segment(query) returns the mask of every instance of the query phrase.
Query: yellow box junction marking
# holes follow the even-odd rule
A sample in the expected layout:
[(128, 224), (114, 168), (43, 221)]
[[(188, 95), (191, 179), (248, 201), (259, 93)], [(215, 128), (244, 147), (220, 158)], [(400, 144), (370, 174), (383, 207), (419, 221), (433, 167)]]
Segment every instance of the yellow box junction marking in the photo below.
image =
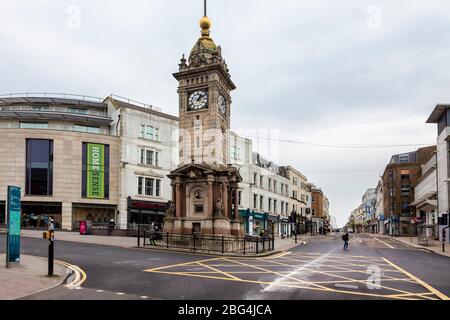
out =
[[(429, 300), (448, 299), (448, 297), (416, 277), (402, 269), (386, 259), (375, 257), (353, 256), (313, 253), (295, 253), (287, 252), (276, 256), (261, 258), (236, 258), (222, 257), (188, 262), (144, 270), (145, 272), (169, 275), (246, 283), (265, 285), (265, 289), (275, 287), (284, 287), (343, 294), (390, 299), (413, 300), (424, 299)], [(367, 280), (361, 279), (361, 274), (370, 275), (363, 269), (373, 266), (380, 268), (381, 272), (380, 279), (389, 283), (389, 285), (384, 284), (379, 286), (380, 290), (374, 290), (370, 292), (359, 291), (358, 285), (367, 286)], [(309, 275), (321, 275), (321, 281), (307, 280), (302, 276), (303, 272)], [(396, 285), (406, 283), (414, 287), (408, 290), (418, 291), (412, 292), (396, 287)], [(262, 275), (272, 275), (274, 280), (263, 280), (254, 278)], [(348, 285), (349, 289), (337, 289), (339, 284)], [(423, 292), (423, 288), (429, 291)], [(359, 280), (356, 275), (360, 275)]]

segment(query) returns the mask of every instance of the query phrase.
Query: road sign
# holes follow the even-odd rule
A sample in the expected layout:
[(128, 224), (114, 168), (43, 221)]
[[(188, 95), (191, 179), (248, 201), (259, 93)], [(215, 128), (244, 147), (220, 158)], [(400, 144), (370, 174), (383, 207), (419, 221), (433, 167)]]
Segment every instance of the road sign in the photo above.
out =
[(21, 191), (20, 187), (8, 186), (7, 211), (6, 209), (7, 231), (7, 245), (6, 264), (8, 268), (10, 262), (20, 262), (20, 231), (21, 223), (20, 225), (21, 213)]

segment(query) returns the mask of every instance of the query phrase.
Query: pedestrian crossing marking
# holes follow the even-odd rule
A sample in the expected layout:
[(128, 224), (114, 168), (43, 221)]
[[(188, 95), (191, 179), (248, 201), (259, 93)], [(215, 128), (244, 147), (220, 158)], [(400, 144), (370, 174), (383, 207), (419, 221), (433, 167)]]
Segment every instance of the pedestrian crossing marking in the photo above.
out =
[[(388, 260), (384, 258), (369, 256), (350, 256), (338, 254), (302, 253), (288, 252), (284, 254), (270, 257), (258, 258), (241, 257), (237, 258), (227, 257), (220, 257), (194, 261), (171, 265), (145, 270), (143, 272), (185, 277), (209, 279), (213, 281), (227, 281), (262, 285), (265, 291), (280, 288), (302, 289), (330, 293), (339, 293), (353, 296), (408, 300), (433, 300), (448, 299), (448, 297), (429, 285)], [(371, 267), (377, 267), (381, 272), (379, 279), (381, 284), (376, 290), (370, 289), (367, 283), (370, 275), (366, 269)]]

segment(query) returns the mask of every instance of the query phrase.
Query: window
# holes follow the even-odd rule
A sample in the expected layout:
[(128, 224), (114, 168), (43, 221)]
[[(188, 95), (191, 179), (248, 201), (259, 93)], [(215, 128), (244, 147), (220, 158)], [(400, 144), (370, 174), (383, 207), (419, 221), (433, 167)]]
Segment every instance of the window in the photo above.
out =
[(155, 166), (158, 167), (159, 167), (159, 152), (156, 152), (155, 155)]
[(53, 179), (53, 140), (42, 140), (28, 139), (26, 142), (26, 195), (37, 195), (50, 196), (52, 195)]
[(145, 178), (145, 195), (149, 196), (153, 196), (153, 193), (154, 179), (149, 178)]
[(309, 202), (309, 197), (310, 196), (306, 195), (306, 202)]
[(150, 178), (138, 177), (138, 194), (141, 195), (152, 196), (161, 197), (161, 180), (159, 179)]
[(141, 195), (142, 195), (143, 191), (143, 177), (138, 177), (138, 194)]
[(409, 212), (410, 210), (410, 203), (408, 202), (403, 202), (402, 205), (402, 212)]
[(146, 129), (145, 125), (141, 125), (140, 128), (140, 136), (141, 138), (145, 138), (145, 127)]
[(196, 214), (200, 214), (204, 213), (204, 205), (202, 204), (196, 204), (195, 203), (194, 208)]
[(271, 192), (272, 188), (272, 179), (269, 178), (268, 181), (268, 188)]
[(274, 192), (277, 192), (277, 182), (275, 181), (274, 180), (273, 187)]
[(278, 204), (276, 199), (275, 201), (274, 199), (274, 213), (277, 213), (278, 208), (276, 207), (278, 207), (277, 204)]
[(36, 111), (47, 111), (49, 110), (49, 106), (47, 105), (35, 105), (37, 106), (33, 106), (32, 105), (31, 110)]
[(281, 202), (281, 214), (284, 214), (284, 202)]
[(155, 141), (159, 142), (160, 141), (160, 137), (159, 128), (155, 128)]
[(264, 210), (264, 206), (263, 203), (264, 197), (262, 196), (260, 196), (260, 210)]
[(20, 124), (20, 128), (23, 129), (48, 129), (48, 123), (44, 123), (26, 122), (21, 122)]
[(256, 194), (253, 196), (254, 200), (253, 198), (254, 202), (253, 205), (254, 209), (257, 209), (257, 195)]
[(272, 200), (270, 197), (268, 200), (268, 211), (271, 212), (272, 210)]
[(315, 198), (313, 195), (311, 198), (312, 203), (315, 203)]
[(263, 185), (263, 176), (260, 176), (260, 185), (259, 185), (262, 189)]
[(84, 109), (76, 108), (69, 108), (69, 113), (80, 114), (86, 115), (88, 114), (88, 110)]
[(395, 196), (394, 195), (394, 189), (392, 188), (390, 188), (389, 195), (391, 197)]
[(154, 151), (148, 150), (146, 150), (146, 164), (149, 165), (153, 165), (154, 155)]
[(74, 131), (87, 133), (91, 133), (100, 134), (100, 127), (87, 126), (81, 125), (74, 125), (73, 128)]
[(405, 174), (403, 175), (401, 175), (401, 180), (409, 180), (410, 178), (410, 176)]
[(404, 196), (408, 196), (409, 198), (410, 194), (410, 186), (408, 185), (403, 185), (405, 186), (401, 186), (401, 195)]
[(408, 163), (409, 161), (409, 155), (407, 154), (405, 155), (400, 155), (399, 158), (399, 163)]
[(238, 205), (241, 206), (242, 204), (242, 191), (239, 191), (238, 194)]
[(254, 183), (256, 186), (257, 182), (257, 173), (254, 173)]
[(156, 182), (156, 186), (155, 195), (156, 197), (160, 197), (161, 195), (161, 180), (157, 179)]
[(153, 140), (154, 138), (154, 128), (150, 126), (147, 126), (146, 129), (146, 136), (145, 138), (149, 140)]

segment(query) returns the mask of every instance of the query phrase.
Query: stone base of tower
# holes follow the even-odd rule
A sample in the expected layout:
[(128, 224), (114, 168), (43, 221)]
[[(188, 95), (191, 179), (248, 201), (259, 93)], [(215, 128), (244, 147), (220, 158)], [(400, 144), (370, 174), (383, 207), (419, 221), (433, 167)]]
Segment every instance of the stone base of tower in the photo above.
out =
[(173, 218), (166, 218), (164, 227), (164, 231), (172, 234), (189, 235), (195, 232), (199, 235), (230, 236), (235, 236), (240, 237), (245, 236), (244, 225), (237, 221), (231, 221), (226, 218), (215, 218), (202, 220), (198, 220), (183, 218), (179, 219)]

